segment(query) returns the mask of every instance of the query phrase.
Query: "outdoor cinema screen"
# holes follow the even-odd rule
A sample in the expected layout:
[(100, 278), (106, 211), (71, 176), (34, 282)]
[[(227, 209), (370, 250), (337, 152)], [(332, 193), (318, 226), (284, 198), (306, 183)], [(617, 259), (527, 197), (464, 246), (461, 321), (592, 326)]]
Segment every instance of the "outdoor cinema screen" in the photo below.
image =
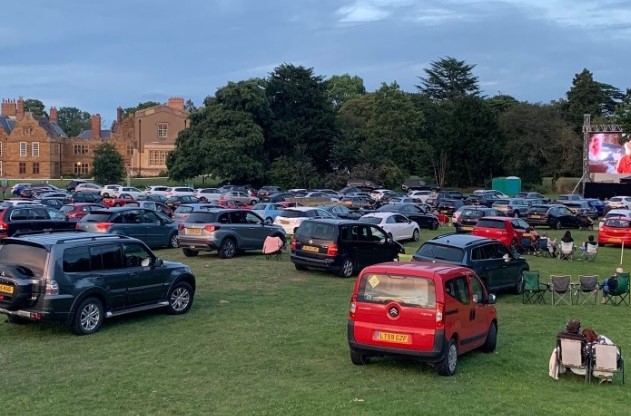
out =
[(596, 173), (623, 174), (628, 177), (630, 172), (618, 172), (617, 168), (619, 159), (625, 154), (622, 144), (621, 146), (622, 133), (618, 132), (595, 132), (590, 134), (588, 146), (589, 174)]

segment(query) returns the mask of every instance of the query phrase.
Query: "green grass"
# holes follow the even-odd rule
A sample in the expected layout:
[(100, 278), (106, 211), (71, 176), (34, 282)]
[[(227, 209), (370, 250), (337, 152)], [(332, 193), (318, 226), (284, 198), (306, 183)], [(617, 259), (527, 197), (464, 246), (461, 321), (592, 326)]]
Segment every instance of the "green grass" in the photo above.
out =
[[(210, 414), (215, 415), (360, 415), (506, 414), (517, 415), (548, 414), (626, 414), (631, 396), (629, 385), (585, 385), (581, 376), (568, 377), (555, 381), (547, 376), (548, 361), (557, 334), (571, 317), (619, 342), (625, 355), (631, 348), (630, 307), (523, 305), (520, 296), (501, 293), (498, 300), (499, 329), (498, 348), (492, 355), (476, 352), (460, 357), (457, 375), (447, 378), (438, 376), (430, 366), (406, 360), (381, 359), (361, 368), (350, 363), (346, 334), (348, 306), (354, 279), (340, 279), (328, 273), (295, 271), (286, 253), (279, 263), (251, 253), (231, 260), (220, 260), (215, 253), (187, 259), (177, 250), (160, 250), (160, 257), (188, 262), (196, 274), (198, 286), (194, 306), (186, 316), (170, 316), (154, 312), (108, 320), (99, 333), (83, 337), (73, 336), (66, 327), (54, 324), (0, 325), (0, 395), (2, 416), (71, 414), (136, 415)], [(527, 256), (531, 269), (540, 271), (543, 277), (555, 273), (610, 275), (619, 263), (621, 249), (604, 247), (593, 263)], [(586, 239), (588, 232), (574, 232), (577, 242)], [(419, 244), (408, 243), (405, 250), (412, 253)], [(625, 270), (631, 268), (631, 258), (624, 259)], [(423, 239), (437, 233), (424, 231)], [(550, 233), (559, 240), (561, 232)]]

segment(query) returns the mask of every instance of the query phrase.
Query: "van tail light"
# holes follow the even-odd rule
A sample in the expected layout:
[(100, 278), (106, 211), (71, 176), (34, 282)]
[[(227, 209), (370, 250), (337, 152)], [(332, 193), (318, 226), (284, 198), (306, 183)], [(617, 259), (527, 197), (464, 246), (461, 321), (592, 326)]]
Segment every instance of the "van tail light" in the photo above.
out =
[(328, 246), (326, 255), (332, 257), (334, 257), (338, 255), (338, 245), (333, 243)]
[(351, 299), (349, 311), (349, 315), (350, 319), (354, 319), (355, 318), (356, 308), (357, 296), (355, 295), (353, 295)]
[(296, 240), (294, 237), (291, 242), (291, 247), (290, 247), (292, 251), (295, 251), (296, 249), (296, 244), (297, 246)]
[(46, 284), (45, 294), (48, 295), (58, 295), (59, 293), (59, 287), (56, 281), (51, 279), (52, 280), (47, 281)]
[(443, 329), (444, 327), (444, 304), (440, 303), (437, 303), (436, 308), (436, 329)]
[(213, 232), (219, 229), (221, 227), (214, 225), (205, 225), (203, 229), (208, 232)]
[(97, 232), (106, 232), (112, 227), (113, 223), (105, 222), (98, 222), (100, 223), (96, 223), (95, 227)]

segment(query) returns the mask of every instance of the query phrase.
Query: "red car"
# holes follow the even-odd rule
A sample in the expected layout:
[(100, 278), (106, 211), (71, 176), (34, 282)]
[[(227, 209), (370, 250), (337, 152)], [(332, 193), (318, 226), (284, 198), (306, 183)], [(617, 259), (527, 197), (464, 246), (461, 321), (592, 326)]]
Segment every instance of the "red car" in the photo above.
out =
[(472, 231), (472, 235), (498, 240), (502, 242), (507, 248), (515, 248), (521, 245), (522, 238), (531, 237), (531, 233), (534, 229), (523, 219), (507, 217), (499, 217), (491, 216), (481, 218)]
[(627, 217), (610, 217), (605, 219), (603, 225), (599, 227), (598, 238), (598, 245), (604, 245), (608, 244), (613, 245), (621, 245), (624, 243), (625, 247), (631, 245), (631, 218)]
[(59, 210), (64, 213), (71, 221), (78, 221), (86, 215), (92, 211), (102, 210), (108, 207), (101, 204), (89, 203), (74, 203), (63, 205)]
[(356, 281), (350, 304), (350, 310), (347, 328), (351, 362), (356, 365), (366, 364), (371, 357), (386, 355), (409, 357), (434, 364), (440, 375), (451, 376), (456, 372), (458, 356), (478, 348), (489, 353), (495, 351), (497, 335), (497, 319), (494, 294), (488, 294), (483, 283), (471, 269), (456, 265), (436, 263), (404, 262), (388, 262), (366, 267), (362, 271)]
[(124, 206), (128, 203), (137, 201), (134, 198), (129, 195), (123, 195), (120, 197), (103, 198), (103, 204), (107, 206), (108, 207), (117, 207)]
[(247, 205), (242, 202), (235, 200), (227, 200), (219, 199), (221, 200), (217, 201), (217, 205), (219, 205), (225, 208), (234, 209), (252, 209), (252, 205)]

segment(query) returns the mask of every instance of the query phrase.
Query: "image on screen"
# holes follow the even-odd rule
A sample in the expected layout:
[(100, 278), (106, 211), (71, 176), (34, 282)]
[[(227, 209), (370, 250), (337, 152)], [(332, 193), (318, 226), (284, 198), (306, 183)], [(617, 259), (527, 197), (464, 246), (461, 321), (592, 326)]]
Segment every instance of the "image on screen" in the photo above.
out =
[(609, 132), (596, 132), (590, 134), (588, 145), (589, 173), (598, 173), (621, 174), (628, 176), (631, 173), (625, 172), (618, 172), (618, 163), (620, 159), (624, 154), (624, 150), (621, 144), (622, 134), (618, 132), (613, 133)]

